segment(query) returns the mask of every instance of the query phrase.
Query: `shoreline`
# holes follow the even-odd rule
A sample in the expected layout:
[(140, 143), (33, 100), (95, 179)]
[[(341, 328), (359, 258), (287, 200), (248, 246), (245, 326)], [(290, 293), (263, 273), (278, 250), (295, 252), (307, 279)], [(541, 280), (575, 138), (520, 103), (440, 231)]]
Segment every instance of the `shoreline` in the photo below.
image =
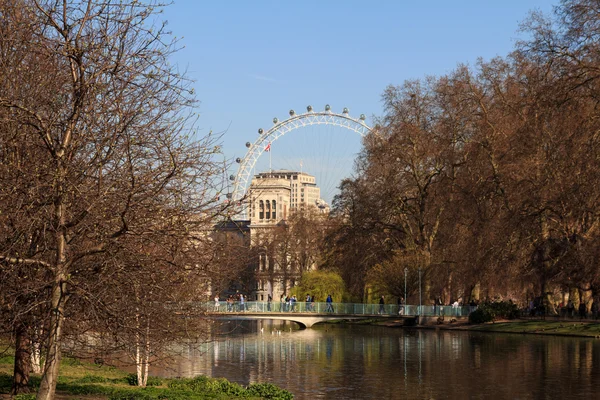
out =
[(552, 321), (537, 319), (516, 319), (514, 320), (502, 320), (481, 324), (470, 324), (467, 322), (462, 322), (448, 323), (436, 325), (423, 325), (405, 326), (403, 321), (399, 320), (382, 323), (374, 323), (374, 325), (386, 326), (392, 328), (415, 329), (444, 330), (497, 333), (542, 335), (551, 336), (596, 338), (600, 340), (600, 321), (596, 321), (574, 320), (575, 321), (561, 320)]

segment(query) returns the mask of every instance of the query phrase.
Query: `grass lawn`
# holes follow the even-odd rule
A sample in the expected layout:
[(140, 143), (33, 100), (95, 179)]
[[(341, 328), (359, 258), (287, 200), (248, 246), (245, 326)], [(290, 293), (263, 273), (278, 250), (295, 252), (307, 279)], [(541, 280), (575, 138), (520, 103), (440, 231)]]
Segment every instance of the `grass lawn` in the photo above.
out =
[[(215, 379), (202, 376), (186, 379), (162, 379), (149, 376), (147, 388), (135, 387), (136, 375), (129, 374), (114, 367), (85, 363), (73, 358), (64, 358), (61, 363), (60, 372), (57, 387), (57, 399), (77, 399), (98, 400), (102, 399), (117, 400), (157, 400), (161, 399), (178, 400), (231, 399), (239, 398), (252, 399), (293, 399), (293, 395), (289, 392), (267, 383), (261, 384), (251, 384), (246, 388), (238, 384), (230, 382), (224, 379)], [(1, 356), (0, 361), (0, 399), (8, 399), (12, 381), (12, 373), (14, 360), (13, 356)], [(14, 397), (15, 400), (35, 400), (35, 394), (25, 394)], [(34, 391), (39, 385), (40, 377), (35, 375), (29, 380)]]
[[(518, 320), (501, 321), (483, 324), (457, 326), (453, 329), (458, 329), (474, 331), (496, 332), (509, 333), (522, 333), (569, 336), (592, 337), (600, 337), (600, 322), (572, 321), (529, 320), (516, 319)], [(452, 328), (445, 324), (444, 328)]]

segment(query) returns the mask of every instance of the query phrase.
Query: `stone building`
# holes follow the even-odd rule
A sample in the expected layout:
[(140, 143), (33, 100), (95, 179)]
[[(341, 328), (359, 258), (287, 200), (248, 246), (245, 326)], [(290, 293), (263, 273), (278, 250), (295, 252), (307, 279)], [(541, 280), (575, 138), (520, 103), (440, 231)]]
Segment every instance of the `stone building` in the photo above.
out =
[[(245, 243), (247, 254), (251, 254), (255, 261), (250, 263), (243, 282), (232, 282), (228, 290), (219, 293), (223, 295), (233, 294), (239, 291), (247, 295), (249, 301), (266, 301), (270, 293), (274, 302), (279, 301), (281, 294), (285, 294), (299, 280), (301, 273), (294, 266), (293, 258), (294, 247), (287, 228), (287, 222), (291, 214), (298, 210), (307, 210), (313, 207), (321, 213), (329, 213), (329, 206), (320, 197), (320, 189), (317, 185), (315, 177), (303, 172), (280, 170), (261, 173), (254, 176), (247, 192), (247, 220), (228, 221), (215, 226), (213, 240), (228, 243), (235, 242), (239, 249), (239, 244)], [(222, 254), (219, 261), (229, 264), (239, 263), (237, 254)], [(251, 281), (247, 281), (249, 276), (253, 277)]]
[(258, 256), (256, 271), (256, 284), (253, 296), (255, 300), (266, 301), (269, 293), (273, 296), (273, 301), (278, 301), (281, 295), (287, 292), (300, 278), (300, 273), (290, 270), (290, 261), (281, 248), (286, 243), (273, 244), (285, 234), (286, 222), (292, 212), (313, 207), (324, 213), (329, 212), (329, 207), (320, 197), (320, 189), (317, 185), (315, 177), (306, 173), (283, 170), (255, 174), (248, 191), (248, 210), (251, 245), (257, 250)]

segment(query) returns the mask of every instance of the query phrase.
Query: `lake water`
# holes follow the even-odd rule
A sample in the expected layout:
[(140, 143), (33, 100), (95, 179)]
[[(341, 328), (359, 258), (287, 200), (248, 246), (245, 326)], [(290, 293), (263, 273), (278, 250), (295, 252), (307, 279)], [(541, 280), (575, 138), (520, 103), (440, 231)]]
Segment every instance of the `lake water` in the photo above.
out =
[(153, 370), (153, 374), (168, 377), (190, 377), (200, 374), (225, 378), (243, 385), (259, 382), (271, 382), (294, 393), (296, 399), (565, 399), (600, 399), (600, 339), (574, 338), (528, 335), (500, 334), (418, 329), (406, 329), (356, 325), (318, 325), (306, 330), (298, 330), (297, 324), (275, 321), (231, 322), (220, 328), (228, 334), (208, 344), (200, 346), (177, 346), (182, 354), (170, 368)]

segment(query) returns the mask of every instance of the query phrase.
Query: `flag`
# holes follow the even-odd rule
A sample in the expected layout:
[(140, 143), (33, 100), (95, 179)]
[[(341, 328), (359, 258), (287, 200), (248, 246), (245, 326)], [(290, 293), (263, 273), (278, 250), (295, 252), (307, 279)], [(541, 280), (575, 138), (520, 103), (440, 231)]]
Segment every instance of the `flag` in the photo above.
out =
[(271, 148), (271, 143), (270, 143), (265, 147), (264, 151), (269, 152)]

